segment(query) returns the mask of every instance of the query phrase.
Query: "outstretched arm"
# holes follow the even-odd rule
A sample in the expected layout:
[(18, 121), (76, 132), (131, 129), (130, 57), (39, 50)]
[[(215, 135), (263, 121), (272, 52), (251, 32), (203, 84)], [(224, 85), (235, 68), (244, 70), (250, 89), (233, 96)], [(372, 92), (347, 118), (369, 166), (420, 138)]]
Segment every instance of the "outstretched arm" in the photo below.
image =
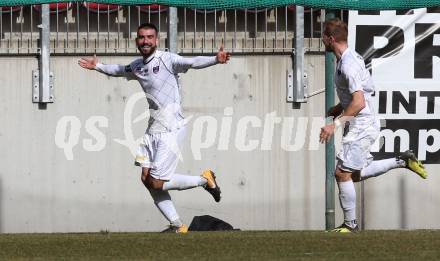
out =
[(97, 58), (95, 54), (93, 57), (89, 58), (81, 58), (78, 62), (79, 65), (83, 68), (90, 70), (95, 70), (110, 76), (123, 77), (127, 77), (128, 75), (127, 74), (131, 72), (131, 69), (127, 66), (115, 64), (103, 64), (99, 63)]
[(230, 60), (230, 52), (225, 52), (222, 45), (219, 50), (216, 56), (208, 57), (203, 56), (191, 57), (182, 57), (177, 55), (173, 62), (173, 66), (176, 73), (185, 72), (189, 69), (200, 69), (208, 67), (219, 63), (222, 64), (228, 63), (226, 62)]

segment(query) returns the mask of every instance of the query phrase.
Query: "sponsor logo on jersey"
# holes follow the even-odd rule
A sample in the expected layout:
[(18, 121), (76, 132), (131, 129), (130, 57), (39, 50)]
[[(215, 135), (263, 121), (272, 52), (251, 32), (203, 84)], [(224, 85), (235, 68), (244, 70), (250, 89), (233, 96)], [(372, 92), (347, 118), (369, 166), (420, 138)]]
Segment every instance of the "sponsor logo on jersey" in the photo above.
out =
[(141, 76), (146, 76), (148, 72), (148, 68), (146, 68), (139, 66), (141, 67), (137, 67), (135, 70), (136, 74), (143, 75)]

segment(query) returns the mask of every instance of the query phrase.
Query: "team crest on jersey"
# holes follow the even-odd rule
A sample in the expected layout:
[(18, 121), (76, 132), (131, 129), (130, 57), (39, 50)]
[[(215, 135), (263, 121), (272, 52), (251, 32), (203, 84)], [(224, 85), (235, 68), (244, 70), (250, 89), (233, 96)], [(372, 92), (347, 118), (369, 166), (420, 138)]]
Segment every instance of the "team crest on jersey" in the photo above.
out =
[(158, 65), (154, 67), (153, 68), (153, 73), (157, 74), (159, 71), (159, 65)]

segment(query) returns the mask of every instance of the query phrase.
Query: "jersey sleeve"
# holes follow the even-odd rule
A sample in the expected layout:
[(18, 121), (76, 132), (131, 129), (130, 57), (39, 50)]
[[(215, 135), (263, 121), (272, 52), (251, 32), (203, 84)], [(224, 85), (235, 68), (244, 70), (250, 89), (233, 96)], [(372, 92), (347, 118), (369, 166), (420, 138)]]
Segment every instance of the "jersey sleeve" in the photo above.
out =
[(136, 79), (134, 74), (133, 72), (133, 68), (132, 64), (127, 65), (111, 64), (104, 64), (98, 63), (96, 66), (96, 70), (107, 75), (117, 77), (124, 77), (128, 80), (132, 80)]
[(188, 69), (200, 69), (208, 67), (217, 64), (216, 56), (207, 57), (203, 56), (193, 57), (183, 57), (179, 55), (175, 54), (172, 54), (171, 60), (172, 62), (172, 66), (174, 73), (184, 73), (188, 71)]
[(347, 84), (350, 94), (352, 94), (355, 92), (360, 90), (363, 91), (363, 88), (361, 76), (361, 71), (349, 71), (346, 75)]

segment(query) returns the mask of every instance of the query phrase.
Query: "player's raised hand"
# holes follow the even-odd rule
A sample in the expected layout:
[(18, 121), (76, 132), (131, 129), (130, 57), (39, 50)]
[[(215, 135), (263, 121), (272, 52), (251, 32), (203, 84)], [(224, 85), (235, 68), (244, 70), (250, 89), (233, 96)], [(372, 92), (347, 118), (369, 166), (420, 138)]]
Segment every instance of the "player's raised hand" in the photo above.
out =
[(86, 69), (93, 70), (95, 69), (97, 62), (98, 64), (98, 58), (97, 60), (96, 53), (93, 57), (89, 58), (81, 58), (78, 62), (78, 63), (81, 67)]
[(227, 63), (227, 61), (229, 61), (231, 54), (228, 52), (224, 51), (224, 47), (223, 44), (221, 45), (216, 57), (217, 58), (217, 62), (223, 64)]

